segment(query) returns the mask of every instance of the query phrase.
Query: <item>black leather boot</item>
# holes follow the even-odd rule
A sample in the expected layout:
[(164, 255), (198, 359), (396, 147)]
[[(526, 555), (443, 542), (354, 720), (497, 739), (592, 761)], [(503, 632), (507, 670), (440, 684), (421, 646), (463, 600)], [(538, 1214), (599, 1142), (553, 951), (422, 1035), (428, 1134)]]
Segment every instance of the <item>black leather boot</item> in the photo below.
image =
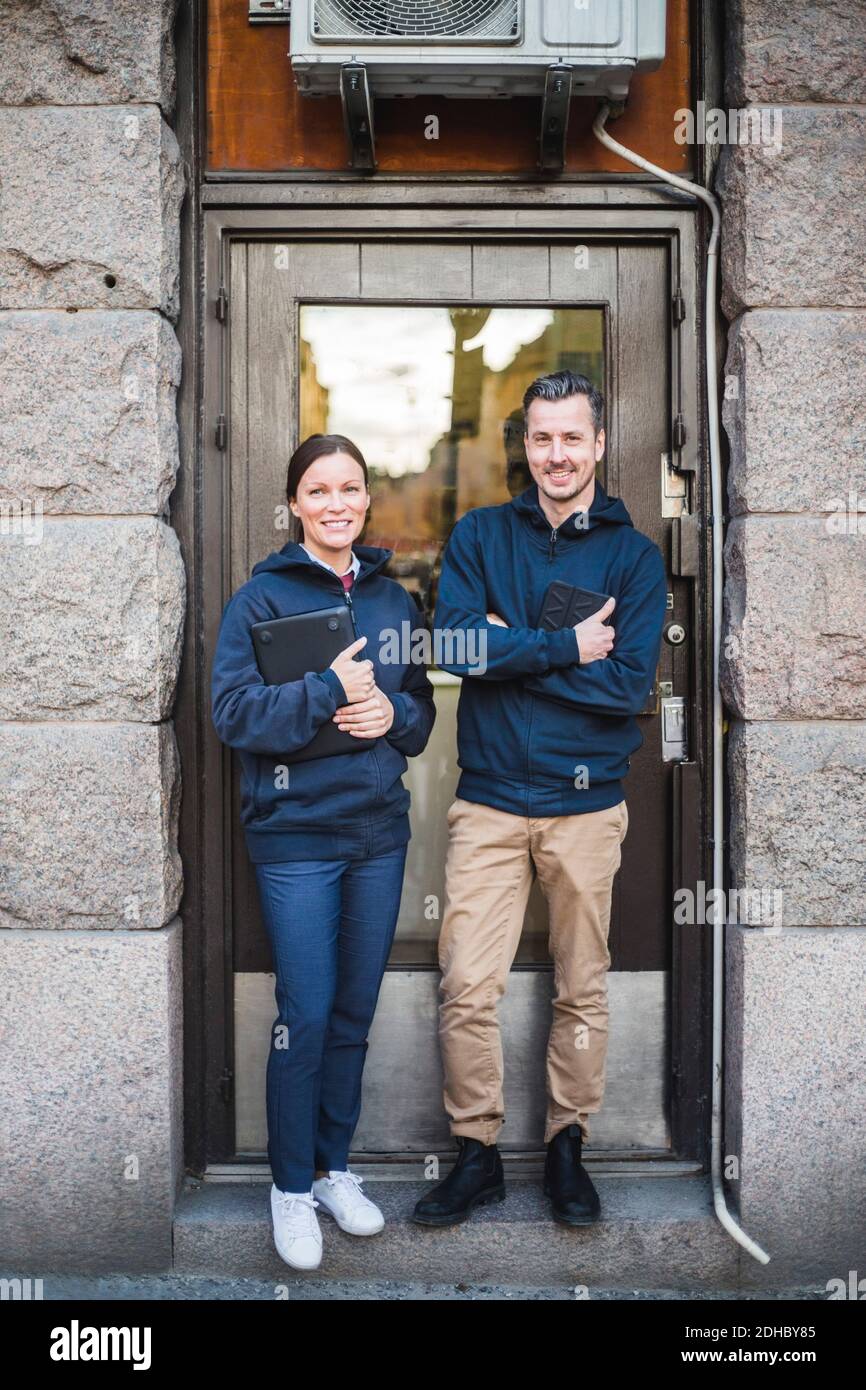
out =
[(552, 1211), (555, 1220), (567, 1225), (585, 1225), (595, 1223), (600, 1217), (600, 1202), (596, 1189), (581, 1162), (582, 1132), (580, 1124), (571, 1124), (558, 1132), (548, 1144), (544, 1178), (544, 1193), (552, 1199)]
[(412, 1219), (419, 1224), (438, 1226), (455, 1224), (466, 1220), (474, 1207), (504, 1200), (506, 1196), (501, 1156), (496, 1145), (486, 1145), (472, 1137), (457, 1135), (459, 1150), (457, 1161), (448, 1176), (417, 1202)]

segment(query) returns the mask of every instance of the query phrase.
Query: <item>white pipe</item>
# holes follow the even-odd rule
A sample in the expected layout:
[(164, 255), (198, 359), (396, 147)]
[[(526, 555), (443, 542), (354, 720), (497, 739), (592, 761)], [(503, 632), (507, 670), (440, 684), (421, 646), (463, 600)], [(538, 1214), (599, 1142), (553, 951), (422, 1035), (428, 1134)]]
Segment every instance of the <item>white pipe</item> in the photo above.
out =
[(712, 509), (713, 611), (713, 782), (712, 793), (713, 855), (713, 948), (713, 985), (711, 1170), (714, 1207), (718, 1219), (731, 1236), (764, 1265), (771, 1257), (740, 1227), (727, 1208), (721, 1180), (722, 1160), (723, 989), (724, 934), (725, 926), (723, 859), (724, 812), (723, 789), (723, 711), (719, 680), (719, 668), (722, 622), (723, 559), (723, 514), (718, 403), (716, 339), (716, 294), (720, 216), (717, 200), (705, 187), (667, 172), (612, 139), (604, 128), (611, 111), (610, 103), (602, 103), (594, 121), (593, 132), (600, 142), (620, 157), (673, 186), (700, 198), (711, 209), (712, 227), (706, 262), (705, 335), (706, 392), (709, 432)]

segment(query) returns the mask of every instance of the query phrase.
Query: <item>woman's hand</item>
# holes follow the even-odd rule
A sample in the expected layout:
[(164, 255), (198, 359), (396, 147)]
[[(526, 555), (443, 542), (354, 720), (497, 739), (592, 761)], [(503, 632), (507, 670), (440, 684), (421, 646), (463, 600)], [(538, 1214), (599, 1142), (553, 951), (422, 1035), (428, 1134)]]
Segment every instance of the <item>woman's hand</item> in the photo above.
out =
[(361, 637), (337, 655), (330, 667), (338, 677), (346, 694), (348, 701), (354, 704), (368, 699), (376, 688), (372, 660), (356, 661), (352, 658), (367, 642), (367, 637)]
[(349, 732), (355, 737), (373, 739), (379, 738), (387, 732), (393, 724), (395, 715), (394, 707), (388, 697), (374, 684), (374, 693), (370, 698), (338, 708), (332, 719), (339, 727)]
[(503, 619), (494, 613), (487, 613), (486, 615), (487, 621), (495, 625), (499, 625), (505, 627), (509, 626)]

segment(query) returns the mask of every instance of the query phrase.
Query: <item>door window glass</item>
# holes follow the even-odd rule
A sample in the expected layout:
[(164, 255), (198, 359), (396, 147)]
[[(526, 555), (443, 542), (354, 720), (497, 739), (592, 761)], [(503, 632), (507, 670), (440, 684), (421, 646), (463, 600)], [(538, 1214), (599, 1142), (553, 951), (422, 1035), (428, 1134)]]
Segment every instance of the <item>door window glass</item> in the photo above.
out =
[[(523, 445), (522, 395), (538, 375), (567, 368), (587, 375), (604, 393), (604, 308), (305, 304), (300, 307), (299, 441), (315, 432), (344, 434), (360, 447), (370, 470), (372, 505), (361, 543), (394, 550), (388, 573), (413, 594), (432, 626), (441, 553), (456, 520), (472, 508), (506, 502), (531, 483)], [(434, 668), (429, 673), (436, 689), (437, 721), (427, 750), (410, 761), (405, 781), (411, 792), (413, 833), (392, 963), (432, 963), (441, 919), (447, 829), (445, 819), (460, 774), (456, 762), (456, 710), (460, 679)], [(545, 910), (536, 885), (531, 898), (518, 961), (547, 960)]]

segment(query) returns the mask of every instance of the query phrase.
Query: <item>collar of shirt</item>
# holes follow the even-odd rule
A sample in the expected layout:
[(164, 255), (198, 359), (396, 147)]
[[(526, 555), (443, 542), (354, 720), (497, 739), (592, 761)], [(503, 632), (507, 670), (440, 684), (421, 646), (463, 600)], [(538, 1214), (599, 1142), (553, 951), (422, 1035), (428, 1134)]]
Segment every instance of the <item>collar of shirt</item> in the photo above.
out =
[[(311, 560), (337, 575), (337, 571), (334, 568), (311, 553), (311, 551), (302, 543), (300, 543), (302, 548)], [(353, 551), (350, 569), (356, 580), (360, 567), (360, 561)]]

